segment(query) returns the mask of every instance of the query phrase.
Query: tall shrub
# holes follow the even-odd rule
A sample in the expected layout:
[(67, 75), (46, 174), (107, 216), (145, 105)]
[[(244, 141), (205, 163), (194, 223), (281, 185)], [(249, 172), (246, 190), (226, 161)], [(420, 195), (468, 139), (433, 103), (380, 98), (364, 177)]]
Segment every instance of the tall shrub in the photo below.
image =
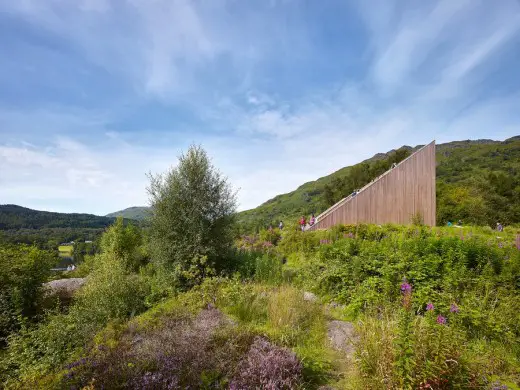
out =
[(150, 175), (150, 184), (148, 189), (152, 211), (150, 234), (150, 253), (155, 264), (172, 275), (180, 287), (188, 287), (199, 282), (205, 276), (212, 273), (216, 266), (224, 257), (232, 245), (234, 216), (236, 208), (236, 196), (227, 180), (212, 164), (205, 150), (198, 146), (191, 146), (186, 154), (180, 155), (178, 165), (164, 174)]

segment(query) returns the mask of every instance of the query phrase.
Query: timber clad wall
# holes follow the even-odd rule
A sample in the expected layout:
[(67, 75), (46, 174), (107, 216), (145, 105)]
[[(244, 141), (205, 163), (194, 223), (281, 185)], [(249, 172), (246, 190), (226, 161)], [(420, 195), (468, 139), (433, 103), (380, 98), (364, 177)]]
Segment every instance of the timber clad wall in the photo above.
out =
[(340, 201), (320, 215), (312, 229), (321, 229), (328, 228), (337, 224), (346, 224), (367, 223), (382, 224), (386, 223), (407, 224), (411, 223), (412, 217), (417, 214), (421, 214), (426, 225), (436, 226), (435, 152), (435, 140), (404, 160), (394, 168), (388, 171), (363, 188), (356, 196), (350, 196)]

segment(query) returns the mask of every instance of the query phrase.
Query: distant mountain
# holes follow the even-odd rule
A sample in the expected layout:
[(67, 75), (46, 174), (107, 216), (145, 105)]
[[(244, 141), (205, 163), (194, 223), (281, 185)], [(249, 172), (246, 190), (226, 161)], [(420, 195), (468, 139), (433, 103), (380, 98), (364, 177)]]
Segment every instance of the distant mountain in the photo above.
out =
[(129, 219), (138, 220), (143, 220), (149, 216), (149, 207), (139, 206), (134, 207), (130, 207), (123, 210), (117, 211), (106, 215), (106, 217), (121, 217)]
[(104, 228), (112, 224), (115, 218), (92, 215), (93, 214), (63, 213), (40, 211), (31, 209), (15, 205), (10, 204), (6, 205), (0, 205), (0, 230), (19, 229), (65, 228)]
[[(502, 142), (487, 139), (458, 141), (437, 145), (437, 219), (439, 224), (449, 220), (462, 220), (467, 223), (484, 224), (491, 224), (497, 221), (509, 223), (520, 223), (520, 135)], [(304, 184), (291, 192), (279, 195), (255, 208), (238, 213), (238, 219), (243, 231), (249, 231), (271, 225), (276, 226), (280, 220), (289, 223), (296, 222), (300, 215), (318, 214), (353, 190), (352, 183), (369, 182), (372, 178), (369, 173), (383, 167), (388, 160), (398, 152), (410, 153), (418, 149), (421, 145), (413, 147), (407, 146), (384, 153), (378, 153), (371, 158), (353, 166), (344, 167), (329, 175)], [(355, 188), (362, 187), (355, 184)]]

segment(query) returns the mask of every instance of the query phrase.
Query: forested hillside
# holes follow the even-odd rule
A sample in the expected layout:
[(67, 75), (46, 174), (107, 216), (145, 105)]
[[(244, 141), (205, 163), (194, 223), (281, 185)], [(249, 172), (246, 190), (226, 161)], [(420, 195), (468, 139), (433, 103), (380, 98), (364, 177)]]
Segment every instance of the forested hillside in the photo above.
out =
[[(437, 145), (437, 223), (442, 224), (450, 220), (461, 220), (465, 223), (480, 224), (492, 224), (498, 221), (508, 224), (520, 222), (520, 135), (502, 142), (489, 140), (460, 141)], [(241, 212), (239, 218), (242, 231), (249, 231), (261, 228), (271, 224), (275, 225), (281, 220), (289, 224), (301, 215), (318, 214), (356, 189), (366, 184), (390, 167), (393, 162), (398, 162), (419, 147), (402, 146), (399, 150), (377, 155), (359, 164), (341, 169), (329, 175), (312, 182), (305, 183), (293, 192), (277, 196), (254, 209)]]
[(89, 214), (72, 214), (42, 211), (35, 210), (15, 205), (0, 205), (0, 242), (35, 244), (39, 247), (51, 249), (55, 249), (59, 243), (78, 239), (83, 240), (94, 240), (99, 237), (104, 230), (114, 222), (115, 218), (106, 217)]
[(15, 205), (0, 205), (0, 229), (4, 230), (9, 229), (29, 228), (33, 229), (48, 228), (105, 228), (113, 223), (114, 218), (93, 215), (91, 214), (74, 214), (51, 212), (34, 210)]

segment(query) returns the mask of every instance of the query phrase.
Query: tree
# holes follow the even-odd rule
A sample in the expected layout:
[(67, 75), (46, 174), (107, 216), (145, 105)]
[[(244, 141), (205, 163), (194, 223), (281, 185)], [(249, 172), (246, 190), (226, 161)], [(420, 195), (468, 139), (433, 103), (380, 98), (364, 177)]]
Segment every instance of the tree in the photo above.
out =
[(168, 271), (172, 275), (180, 287), (188, 287), (200, 281), (205, 275), (214, 271), (224, 259), (232, 244), (233, 236), (233, 229), (236, 207), (236, 195), (225, 177), (212, 165), (206, 152), (199, 146), (191, 146), (186, 154), (180, 155), (178, 165), (164, 174), (149, 175), (150, 183), (148, 189), (151, 207), (150, 236), (150, 253), (153, 261), (160, 269)]
[(124, 221), (122, 217), (118, 217), (113, 225), (107, 229), (101, 238), (101, 251), (104, 253), (111, 253), (115, 259), (123, 263), (128, 270), (136, 271), (139, 267), (145, 263), (146, 259), (141, 250), (142, 239), (142, 235), (139, 228), (130, 223), (125, 226)]

